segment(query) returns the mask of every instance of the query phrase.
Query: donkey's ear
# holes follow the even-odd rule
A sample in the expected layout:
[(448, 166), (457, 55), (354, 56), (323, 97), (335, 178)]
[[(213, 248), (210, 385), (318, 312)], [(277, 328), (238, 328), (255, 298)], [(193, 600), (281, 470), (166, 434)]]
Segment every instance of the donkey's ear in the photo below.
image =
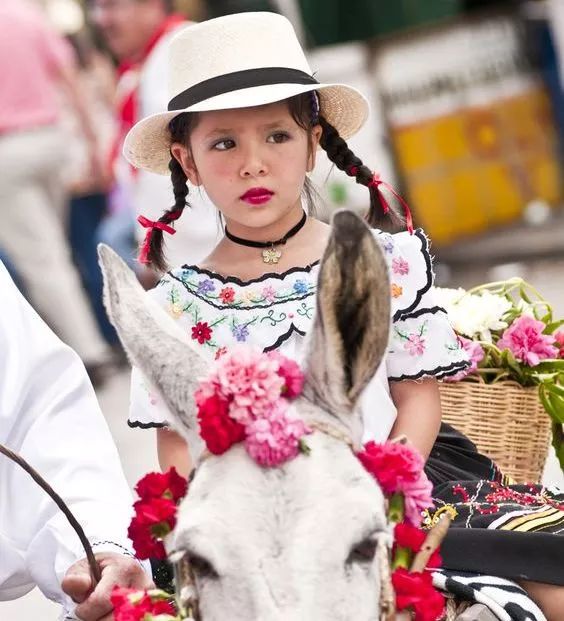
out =
[(317, 310), (314, 325), (310, 334), (306, 366), (306, 396), (328, 411), (339, 416), (352, 410), (361, 392), (376, 372), (387, 349), (390, 325), (390, 286), (386, 262), (379, 246), (370, 230), (358, 216), (348, 211), (339, 211), (334, 214), (332, 232), (321, 263), (317, 295)]
[(190, 346), (174, 322), (159, 305), (145, 293), (134, 274), (119, 256), (107, 246), (100, 244), (98, 248), (99, 259), (104, 278), (104, 301), (108, 315), (117, 332), (131, 363), (139, 368), (144, 375), (159, 392), (174, 418), (168, 422), (187, 438), (193, 447), (197, 442), (196, 408), (193, 395), (199, 381), (207, 372), (207, 363)]

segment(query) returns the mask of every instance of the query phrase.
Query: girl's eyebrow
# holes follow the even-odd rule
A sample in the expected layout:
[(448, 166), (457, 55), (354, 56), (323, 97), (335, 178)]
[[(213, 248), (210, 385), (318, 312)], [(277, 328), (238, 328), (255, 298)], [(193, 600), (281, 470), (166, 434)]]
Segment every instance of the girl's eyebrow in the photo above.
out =
[[(215, 128), (208, 133), (205, 137), (207, 139), (212, 138), (218, 135), (227, 135), (235, 133), (237, 131), (233, 128)], [(271, 129), (280, 127), (288, 125), (288, 121), (283, 119), (274, 121), (258, 126), (262, 129)]]

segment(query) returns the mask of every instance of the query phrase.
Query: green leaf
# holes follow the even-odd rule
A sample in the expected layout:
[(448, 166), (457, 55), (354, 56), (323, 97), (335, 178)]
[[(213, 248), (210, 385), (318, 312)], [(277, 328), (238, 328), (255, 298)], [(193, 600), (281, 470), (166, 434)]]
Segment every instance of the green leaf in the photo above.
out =
[(557, 329), (563, 325), (564, 325), (564, 319), (563, 319), (553, 322), (547, 322), (543, 320), (547, 325), (544, 331), (545, 334), (553, 334)]
[(559, 462), (561, 468), (564, 472), (564, 433), (561, 424), (553, 423), (552, 426), (552, 444), (555, 450), (556, 456)]
[(564, 394), (561, 393), (560, 389), (563, 388), (553, 384), (541, 384), (539, 387), (539, 397), (546, 411), (550, 415), (554, 422), (560, 423), (564, 423)]

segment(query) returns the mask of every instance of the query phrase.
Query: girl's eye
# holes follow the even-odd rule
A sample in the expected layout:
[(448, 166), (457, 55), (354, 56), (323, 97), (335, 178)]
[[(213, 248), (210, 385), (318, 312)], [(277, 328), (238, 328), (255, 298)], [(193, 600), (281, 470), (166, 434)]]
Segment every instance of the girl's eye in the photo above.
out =
[(217, 142), (213, 144), (213, 149), (220, 150), (228, 150), (234, 148), (235, 144), (235, 142), (231, 139), (226, 139)]
[(290, 135), (286, 132), (277, 132), (273, 134), (272, 134), (268, 137), (267, 141), (271, 143), (283, 143), (290, 139)]

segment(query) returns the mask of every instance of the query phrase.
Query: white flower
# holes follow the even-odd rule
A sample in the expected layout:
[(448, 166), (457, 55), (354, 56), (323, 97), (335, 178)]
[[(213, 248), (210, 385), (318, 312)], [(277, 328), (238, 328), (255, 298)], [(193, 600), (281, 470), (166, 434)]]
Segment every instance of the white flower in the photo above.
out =
[(491, 331), (505, 329), (508, 324), (502, 319), (505, 314), (512, 306), (511, 302), (502, 296), (483, 291), (479, 294), (465, 294), (460, 297), (452, 296), (451, 302), (444, 305), (453, 328), (460, 334), (472, 339), (477, 338), (483, 341), (492, 342)]
[(453, 288), (434, 287), (434, 297), (437, 304), (447, 310), (459, 299), (466, 294), (466, 290), (462, 288), (453, 289)]

